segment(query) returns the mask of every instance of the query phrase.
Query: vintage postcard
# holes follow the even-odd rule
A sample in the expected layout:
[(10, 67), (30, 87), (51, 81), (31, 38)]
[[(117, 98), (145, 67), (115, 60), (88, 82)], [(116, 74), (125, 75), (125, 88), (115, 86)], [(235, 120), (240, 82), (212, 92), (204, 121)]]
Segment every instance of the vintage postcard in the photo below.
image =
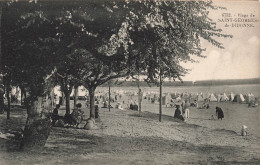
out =
[(180, 0), (71, 0), (8, 0), (0, 2), (0, 165), (54, 165), (59, 164), (128, 165), (211, 164), (260, 164), (260, 110), (259, 106), (260, 92), (260, 1), (248, 0), (178, 1)]

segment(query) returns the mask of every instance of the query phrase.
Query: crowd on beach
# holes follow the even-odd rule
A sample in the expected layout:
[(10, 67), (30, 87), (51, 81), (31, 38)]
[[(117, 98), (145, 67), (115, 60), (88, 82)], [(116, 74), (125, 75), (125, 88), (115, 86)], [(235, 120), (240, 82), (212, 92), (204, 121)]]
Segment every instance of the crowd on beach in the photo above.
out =
[[(190, 117), (189, 111), (191, 106), (200, 109), (210, 109), (210, 102), (215, 101), (221, 102), (222, 101), (228, 102), (229, 101), (236, 101), (241, 103), (244, 102), (248, 103), (248, 106), (258, 106), (258, 101), (251, 93), (241, 98), (241, 94), (239, 95), (235, 95), (231, 93), (230, 95), (222, 94), (214, 95), (216, 94), (205, 94), (201, 93), (199, 94), (177, 93), (167, 93), (162, 95), (162, 106), (176, 109), (173, 114), (173, 117), (184, 121)], [(106, 93), (99, 91), (96, 93), (95, 100), (95, 116), (90, 116), (83, 128), (88, 129), (97, 129), (95, 122), (99, 115), (99, 108), (114, 108), (120, 110), (125, 110), (123, 109), (138, 111), (140, 104), (143, 100), (151, 104), (156, 104), (160, 101), (158, 93), (154, 92), (143, 92), (140, 90), (138, 94), (138, 92), (117, 90), (118, 91), (112, 91), (110, 96)], [(79, 124), (83, 121), (83, 117), (82, 104), (78, 103), (72, 113), (61, 117), (58, 114), (58, 110), (60, 106), (60, 97), (56, 97), (57, 105), (53, 112), (52, 117), (54, 127), (55, 126), (60, 126), (73, 125), (78, 128)], [(224, 113), (221, 107), (216, 106), (216, 115), (212, 115), (209, 119), (214, 119), (216, 118), (222, 120), (224, 117)], [(88, 107), (89, 103), (89, 97), (86, 95), (84, 98), (85, 102), (85, 106)], [(114, 107), (111, 105), (115, 105)]]

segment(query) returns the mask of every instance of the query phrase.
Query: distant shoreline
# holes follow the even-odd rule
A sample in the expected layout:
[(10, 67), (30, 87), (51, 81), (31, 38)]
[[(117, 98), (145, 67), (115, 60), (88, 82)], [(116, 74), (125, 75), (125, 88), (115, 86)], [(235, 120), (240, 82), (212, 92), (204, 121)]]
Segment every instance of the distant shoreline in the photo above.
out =
[[(214, 80), (202, 80), (194, 82), (190, 81), (182, 81), (184, 82), (176, 81), (167, 81), (163, 82), (163, 86), (169, 86), (167, 87), (174, 86), (211, 86), (230, 85), (237, 85), (256, 84), (260, 84), (260, 78), (253, 78), (251, 79), (232, 79)], [(123, 81), (125, 82), (120, 82), (117, 84), (113, 84), (110, 86), (119, 87), (130, 87), (137, 86), (137, 82), (135, 81)], [(149, 86), (146, 82), (142, 81), (139, 82), (140, 87), (149, 87)], [(151, 87), (155, 87), (158, 85), (151, 83), (150, 85)], [(100, 87), (106, 87), (109, 85), (105, 84)]]

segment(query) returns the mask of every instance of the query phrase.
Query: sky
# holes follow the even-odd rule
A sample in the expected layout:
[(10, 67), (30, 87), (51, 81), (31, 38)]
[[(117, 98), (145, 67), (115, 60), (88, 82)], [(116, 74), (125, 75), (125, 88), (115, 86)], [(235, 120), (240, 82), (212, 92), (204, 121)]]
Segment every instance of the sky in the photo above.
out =
[[(211, 45), (211, 44), (205, 41), (202, 42), (202, 47), (206, 48), (206, 52), (203, 53), (208, 57), (206, 58), (196, 58), (200, 63), (183, 63), (183, 66), (191, 70), (182, 80), (189, 81), (205, 80), (224, 79), (237, 79), (256, 78), (260, 78), (260, 1), (213, 1), (215, 5), (222, 6), (227, 8), (227, 10), (218, 10), (210, 11), (209, 17), (213, 19), (217, 23), (216, 26), (222, 29), (224, 34), (229, 34), (233, 35), (233, 38), (217, 38), (217, 40), (221, 42), (226, 49), (220, 49)], [(251, 23), (250, 27), (230, 27), (231, 23), (227, 23), (230, 25), (229, 27), (225, 27), (226, 22), (221, 22), (223, 17), (223, 13), (230, 13), (232, 17), (232, 22), (239, 20), (237, 18), (243, 19), (244, 18), (254, 18), (258, 20), (257, 22)], [(252, 13), (255, 17), (250, 17)]]

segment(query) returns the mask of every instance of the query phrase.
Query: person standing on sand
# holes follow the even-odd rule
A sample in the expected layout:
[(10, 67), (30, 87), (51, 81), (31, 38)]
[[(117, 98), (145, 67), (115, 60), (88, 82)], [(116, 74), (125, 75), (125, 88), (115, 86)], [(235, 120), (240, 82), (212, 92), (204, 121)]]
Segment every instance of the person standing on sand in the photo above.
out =
[(186, 99), (183, 105), (182, 104), (183, 108), (183, 115), (185, 118), (189, 118), (189, 110), (190, 104), (187, 99)]
[(180, 105), (178, 104), (176, 104), (176, 109), (174, 114), (174, 118), (180, 119), (180, 120), (184, 121), (184, 119), (182, 115), (181, 114)]
[(216, 114), (219, 120), (220, 118), (222, 120), (223, 117), (224, 119), (224, 114), (223, 110), (219, 107), (216, 107)]

